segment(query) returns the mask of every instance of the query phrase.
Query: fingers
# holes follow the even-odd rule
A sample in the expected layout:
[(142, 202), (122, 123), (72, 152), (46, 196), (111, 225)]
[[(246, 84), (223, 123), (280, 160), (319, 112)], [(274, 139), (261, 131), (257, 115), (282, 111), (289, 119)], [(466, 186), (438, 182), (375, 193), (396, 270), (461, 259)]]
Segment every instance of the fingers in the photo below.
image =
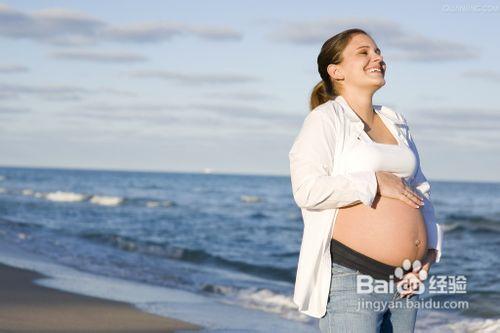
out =
[(414, 208), (419, 208), (419, 205), (417, 204), (409, 198), (403, 193), (401, 193), (399, 197), (400, 200), (404, 202), (410, 206)]
[[(405, 275), (401, 281), (397, 283), (397, 287), (400, 294), (402, 298), (409, 297), (414, 294), (414, 293), (420, 289), (420, 285), (424, 283), (420, 279), (419, 275), (414, 273), (415, 272), (410, 272)], [(400, 291), (399, 291), (400, 289), (404, 289)]]
[(404, 201), (406, 203), (415, 208), (420, 208), (420, 206), (424, 204), (423, 198), (422, 198), (415, 193), (408, 185), (407, 186), (404, 180), (403, 181), (404, 184), (400, 192), (401, 193), (400, 198), (400, 200)]
[(416, 208), (420, 208), (420, 205), (423, 205), (423, 203), (419, 198), (412, 194), (407, 191), (406, 189), (401, 192), (400, 193), (399, 199), (404, 202), (408, 204), (410, 206)]
[(400, 281), (397, 285), (403, 289), (400, 293), (402, 298), (409, 297), (419, 291), (424, 282), (427, 278), (430, 265), (426, 263), (422, 265), (419, 261), (415, 261), (419, 264), (413, 266), (413, 270), (403, 276), (403, 280)]
[(404, 202), (410, 206), (416, 208), (420, 208), (424, 203), (423, 198), (418, 195), (406, 182), (404, 178), (401, 178), (387, 172), (378, 171), (376, 174), (377, 176), (377, 181), (379, 184), (377, 191), (380, 191), (381, 195), (400, 200)]

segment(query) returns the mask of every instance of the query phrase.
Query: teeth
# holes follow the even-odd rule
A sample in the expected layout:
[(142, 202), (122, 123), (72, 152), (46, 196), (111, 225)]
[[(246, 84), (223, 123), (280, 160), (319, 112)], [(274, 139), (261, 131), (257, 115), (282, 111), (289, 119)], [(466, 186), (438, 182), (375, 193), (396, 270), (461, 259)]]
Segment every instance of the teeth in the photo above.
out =
[(372, 68), (374, 69), (369, 70), (369, 72), (375, 72), (376, 71), (381, 72), (381, 70), (376, 68)]

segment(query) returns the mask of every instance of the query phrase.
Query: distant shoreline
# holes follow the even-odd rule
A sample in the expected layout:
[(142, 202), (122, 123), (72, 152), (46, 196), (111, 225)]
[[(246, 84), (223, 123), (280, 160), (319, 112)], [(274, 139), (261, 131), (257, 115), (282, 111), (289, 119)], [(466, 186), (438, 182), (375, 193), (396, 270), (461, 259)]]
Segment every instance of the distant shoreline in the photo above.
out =
[[(289, 178), (290, 174), (259, 173), (244, 173), (236, 172), (218, 171), (217, 169), (207, 168), (200, 168), (200, 170), (192, 171), (164, 170), (143, 170), (121, 169), (93, 168), (70, 167), (48, 166), (20, 166), (0, 165), (0, 168), (11, 169), (17, 169), (52, 170), (80, 171), (97, 172), (112, 172), (135, 173), (171, 174), (186, 174), (212, 176), (230, 176), (253, 177), (276, 177)], [(467, 183), (494, 184), (500, 184), (500, 180), (472, 180), (440, 179), (431, 177), (428, 179), (432, 182), (444, 182)], [(211, 169), (208, 173), (206, 169)]]

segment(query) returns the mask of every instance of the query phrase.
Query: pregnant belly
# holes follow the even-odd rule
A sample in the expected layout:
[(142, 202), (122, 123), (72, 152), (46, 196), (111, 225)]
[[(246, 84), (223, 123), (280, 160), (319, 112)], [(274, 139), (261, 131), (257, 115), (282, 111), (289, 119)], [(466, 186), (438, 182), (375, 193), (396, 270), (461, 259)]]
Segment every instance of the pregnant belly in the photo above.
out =
[(332, 238), (367, 256), (384, 263), (395, 266), (401, 266), (404, 259), (408, 259), (412, 261), (423, 258), (427, 250), (427, 237), (425, 223), (420, 209), (412, 207), (400, 200), (384, 197), (377, 195), (371, 207), (361, 204), (340, 208), (336, 220)]

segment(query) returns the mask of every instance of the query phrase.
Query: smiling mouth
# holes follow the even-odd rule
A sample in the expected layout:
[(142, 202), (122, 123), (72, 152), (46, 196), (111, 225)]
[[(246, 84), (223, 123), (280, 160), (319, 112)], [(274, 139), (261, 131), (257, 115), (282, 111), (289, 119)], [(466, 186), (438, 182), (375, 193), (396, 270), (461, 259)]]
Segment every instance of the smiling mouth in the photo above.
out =
[(366, 72), (371, 75), (373, 74), (379, 76), (379, 75), (384, 76), (385, 72), (383, 69), (377, 68), (372, 68), (365, 71)]
[(384, 71), (380, 68), (371, 68), (367, 70), (366, 71), (366, 72), (371, 73), (377, 73), (384, 74)]

